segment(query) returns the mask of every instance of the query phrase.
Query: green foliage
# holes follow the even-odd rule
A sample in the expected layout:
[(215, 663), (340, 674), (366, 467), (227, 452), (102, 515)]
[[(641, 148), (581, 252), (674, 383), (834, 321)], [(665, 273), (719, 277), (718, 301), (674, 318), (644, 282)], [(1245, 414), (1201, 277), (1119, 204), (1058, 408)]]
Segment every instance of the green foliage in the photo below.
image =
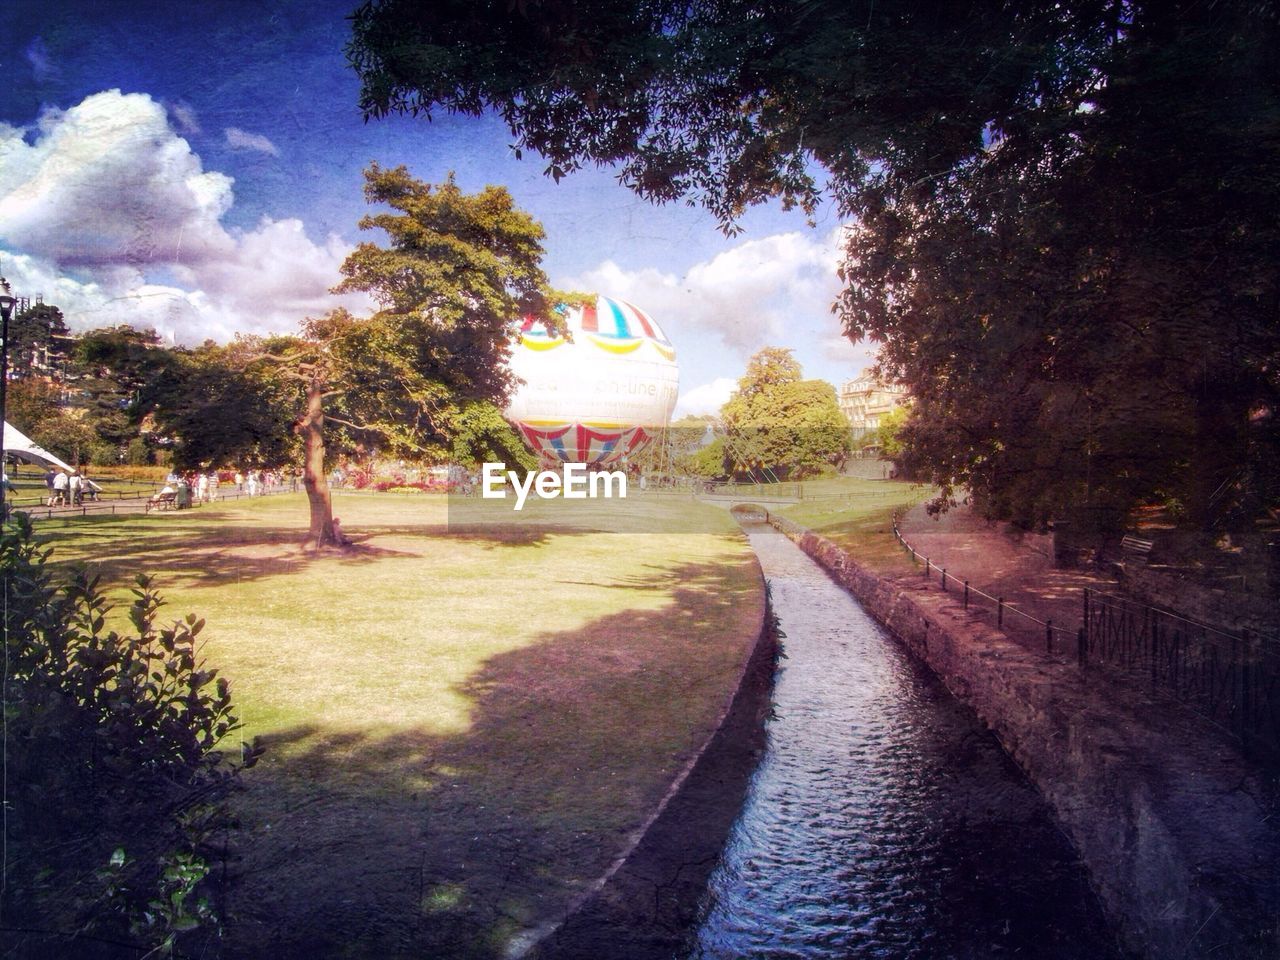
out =
[(965, 486), (987, 512), (1027, 523), (1057, 517), (1121, 527), (1134, 504), (1177, 497), (1195, 526), (1245, 525), (1280, 505), (1280, 326), (1277, 322), (1280, 186), (1280, 20), (1272, 3), (1232, 0), (1210, 4), (1039, 0), (942, 4), (917, 0), (782, 4), (756, 0), (555, 3), (383, 0), (356, 11), (349, 57), (360, 75), (365, 113), (493, 110), (508, 124), (517, 146), (543, 153), (552, 177), (588, 164), (611, 164), (638, 194), (659, 202), (685, 197), (710, 209), (729, 230), (747, 205), (776, 198), (812, 210), (822, 169), (838, 213), (849, 221), (839, 313), (850, 337), (878, 342), (885, 374), (909, 386), (919, 405), (904, 434), (913, 470), (941, 487), (940, 503)]
[(739, 381), (739, 389), (722, 408), (727, 458), (734, 472), (762, 479), (799, 479), (821, 474), (845, 459), (850, 451), (849, 423), (839, 408), (834, 388), (823, 381), (803, 381), (801, 368), (786, 349), (765, 348), (750, 359), (746, 374)]
[(69, 334), (61, 309), (52, 304), (38, 303), (14, 315), (9, 324), (8, 360), (11, 378), (21, 380), (43, 373), (46, 368), (60, 369), (65, 362), (63, 338)]
[(629, 466), (645, 474), (665, 475), (674, 471), (706, 477), (703, 467), (692, 467), (691, 458), (699, 452), (710, 428), (714, 431), (715, 417), (686, 415), (659, 432), (639, 453), (630, 455)]
[(477, 401), (463, 405), (456, 420), (451, 453), (452, 462), (462, 465), (473, 466), (488, 462), (503, 462), (507, 469), (526, 472), (538, 469), (538, 461), (495, 404), (485, 401)]
[(62, 415), (59, 405), (60, 393), (57, 387), (41, 379), (28, 378), (10, 382), (7, 387), (5, 420), (43, 446), (42, 436), (56, 435), (57, 425)]
[(710, 480), (728, 479), (730, 473), (724, 437), (716, 437), (712, 442), (694, 452), (685, 454), (677, 463), (682, 471), (697, 477)]
[(462, 193), (451, 178), (437, 187), (414, 180), (403, 166), (387, 171), (374, 164), (365, 172), (367, 200), (391, 210), (362, 218), (361, 229), (381, 229), (387, 236), (386, 247), (362, 242), (343, 264), (338, 292), (369, 292), (382, 308), (371, 317), (360, 319), (341, 309), (305, 322), (302, 337), (264, 341), (259, 352), (263, 372), (295, 415), (295, 428), (302, 440), (305, 479), (311, 510), (311, 538), (317, 545), (334, 542), (324, 458), (333, 446), (437, 463), (453, 456), (465, 461), (492, 453), (509, 462), (528, 462), (510, 429), (498, 422), (497, 408), (514, 384), (506, 364), (520, 318), (533, 315), (554, 327), (562, 323), (551, 308), (565, 298), (549, 289), (541, 267), (543, 229), (532, 217), (516, 208), (506, 190), (490, 186), (474, 196)]
[(764, 347), (750, 358), (744, 375), (739, 379), (737, 397), (746, 400), (786, 384), (800, 382), (803, 374), (801, 366), (788, 348)]
[(126, 446), (126, 460), (129, 465), (140, 467), (150, 465), (154, 459), (153, 452), (145, 439), (139, 436), (131, 439)]
[(140, 406), (150, 411), (157, 430), (168, 440), (173, 466), (183, 470), (203, 470), (235, 463), (250, 467), (275, 467), (297, 459), (298, 445), (291, 427), (297, 415), (296, 389), (280, 383), (263, 364), (255, 364), (262, 344), (254, 338), (242, 338), (225, 347), (209, 343), (193, 350), (172, 350), (169, 362), (140, 393)]
[(473, 195), (463, 194), (451, 177), (436, 187), (413, 179), (404, 167), (385, 170), (374, 164), (365, 172), (367, 200), (391, 209), (362, 218), (360, 228), (385, 232), (386, 246), (362, 242), (343, 264), (338, 292), (362, 291), (371, 294), (382, 309), (367, 321), (339, 315), (311, 324), (307, 336), (326, 345), (334, 363), (329, 382), (341, 390), (340, 416), (374, 435), (394, 453), (439, 459), (449, 454), (455, 436), (467, 434), (475, 425), (474, 402), (502, 403), (513, 384), (506, 366), (516, 322), (526, 315), (557, 323), (551, 307), (557, 302), (540, 267), (543, 229), (532, 217), (515, 207), (506, 189), (491, 186)]
[(891, 410), (880, 418), (874, 439), (884, 457), (899, 462), (904, 456), (906, 449), (903, 437), (903, 433), (910, 415), (910, 409), (906, 406), (899, 406)]
[(223, 801), (241, 770), (257, 759), (257, 747), (247, 748), (242, 762), (230, 763), (215, 748), (237, 726), (227, 682), (198, 660), (197, 638), (205, 624), (192, 615), (163, 628), (156, 624), (162, 601), (148, 577), (138, 576), (126, 631), (109, 628), (113, 610), (91, 575), (78, 568), (63, 582), (55, 577), (25, 515), (19, 513), (0, 538), (0, 562), (5, 592), (3, 618), (8, 670), (4, 681), (9, 855), (3, 889), (5, 922), (55, 937), (84, 930), (115, 937), (131, 934), (147, 945), (172, 947), (177, 936), (211, 920), (205, 861), (214, 832), (227, 825)]

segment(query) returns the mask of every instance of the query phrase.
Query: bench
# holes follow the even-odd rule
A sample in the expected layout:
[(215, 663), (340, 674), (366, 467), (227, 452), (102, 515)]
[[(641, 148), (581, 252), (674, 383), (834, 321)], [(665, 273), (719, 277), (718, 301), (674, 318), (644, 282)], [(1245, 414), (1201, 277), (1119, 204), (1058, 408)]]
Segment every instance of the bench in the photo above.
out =
[(177, 495), (175, 491), (174, 492), (158, 493), (148, 500), (146, 504), (145, 512), (149, 513), (151, 509), (169, 509), (175, 507)]
[(1154, 545), (1153, 541), (1145, 539), (1130, 534), (1123, 537), (1121, 543), (1122, 552), (1126, 560), (1146, 561)]

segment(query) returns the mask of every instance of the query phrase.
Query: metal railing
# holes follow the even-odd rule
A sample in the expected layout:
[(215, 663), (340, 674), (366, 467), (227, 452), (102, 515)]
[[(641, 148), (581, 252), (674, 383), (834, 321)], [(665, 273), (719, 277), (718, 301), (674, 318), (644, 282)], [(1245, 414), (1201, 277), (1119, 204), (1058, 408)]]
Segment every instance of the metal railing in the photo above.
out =
[(944, 592), (955, 591), (962, 597), (964, 608), (988, 606), (995, 617), (997, 629), (1004, 631), (1007, 619), (1043, 636), (1046, 653), (1053, 655), (1073, 648), (1078, 662), (1084, 666), (1084, 641), (1083, 628), (1069, 629), (1054, 624), (1052, 619), (1042, 620), (1022, 610), (1001, 596), (993, 596), (972, 585), (969, 580), (949, 575), (945, 567), (940, 567), (906, 540), (898, 527), (902, 511), (895, 511), (892, 516), (893, 533), (899, 543), (910, 555), (914, 564), (924, 563), (923, 574), (927, 582), (936, 574), (941, 588)]
[[(110, 516), (136, 513), (145, 510), (150, 496), (121, 496), (114, 502), (101, 500), (84, 502), (80, 504), (49, 507), (42, 502), (34, 506), (13, 505), (13, 510), (25, 513), (33, 520), (74, 519), (92, 516)], [(192, 507), (250, 497), (249, 492), (242, 490), (224, 492), (220, 490), (215, 499), (200, 501), (193, 496), (191, 503)], [(258, 497), (292, 492), (286, 485), (260, 491), (254, 496)]]
[(893, 514), (893, 535), (930, 581), (936, 576), (942, 590), (961, 594), (965, 608), (987, 606), (994, 612), (997, 629), (1003, 630), (1009, 621), (1041, 631), (1047, 655), (1072, 652), (1083, 677), (1092, 666), (1106, 666), (1114, 676), (1144, 683), (1154, 695), (1177, 700), (1239, 742), (1247, 754), (1270, 765), (1280, 763), (1280, 639), (1244, 631), (1234, 634), (1165, 610), (1085, 587), (1082, 625), (1072, 631), (1026, 613), (1000, 597), (983, 592), (967, 581), (950, 575), (912, 545), (899, 530), (900, 510)]
[(1089, 662), (1106, 664), (1136, 679), (1145, 680), (1154, 691), (1169, 694), (1238, 739), (1246, 748), (1280, 758), (1280, 639), (1245, 631), (1235, 634), (1181, 616), (1176, 613), (1086, 588), (1084, 595), (1085, 644)]

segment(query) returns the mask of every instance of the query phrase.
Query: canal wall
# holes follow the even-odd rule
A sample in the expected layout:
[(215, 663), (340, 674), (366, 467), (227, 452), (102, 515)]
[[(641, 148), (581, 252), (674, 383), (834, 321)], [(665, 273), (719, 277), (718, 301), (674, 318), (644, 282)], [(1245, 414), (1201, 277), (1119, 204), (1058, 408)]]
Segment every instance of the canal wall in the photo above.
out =
[(771, 516), (769, 521), (823, 567), (940, 677), (957, 698), (970, 705), (1049, 801), (1089, 871), (1092, 882), (1128, 949), (1142, 957), (1271, 960), (1280, 956), (1280, 843), (1269, 790), (1228, 745), (1206, 732), (1198, 721), (1093, 671), (1082, 675), (1077, 666), (1028, 650), (969, 614), (956, 593), (927, 588), (921, 580), (880, 577), (858, 564), (834, 543), (784, 518)]
[(507, 952), (508, 957), (543, 960), (666, 960), (679, 954), (697, 920), (707, 882), (745, 799), (749, 781), (764, 747), (764, 723), (771, 705), (773, 677), (779, 651), (777, 626), (766, 592), (766, 603), (754, 643), (712, 735), (680, 773), (651, 817), (634, 833), (625, 851), (562, 918), (525, 934)]

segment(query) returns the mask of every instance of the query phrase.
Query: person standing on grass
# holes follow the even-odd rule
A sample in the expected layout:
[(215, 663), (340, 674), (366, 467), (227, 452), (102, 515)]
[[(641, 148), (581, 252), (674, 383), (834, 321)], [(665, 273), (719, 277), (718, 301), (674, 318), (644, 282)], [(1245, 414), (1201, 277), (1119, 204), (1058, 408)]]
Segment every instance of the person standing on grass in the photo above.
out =
[(251, 471), (248, 476), (247, 480), (248, 494), (251, 498), (258, 495), (258, 485), (257, 474), (255, 471)]
[(55, 475), (53, 481), (53, 496), (51, 500), (50, 506), (59, 506), (65, 503), (68, 486), (68, 475), (63, 471), (58, 471)]
[(211, 502), (216, 501), (219, 482), (218, 472), (215, 470), (209, 474), (208, 483), (208, 494), (207, 499)]
[(68, 488), (70, 504), (76, 506), (82, 504), (83, 484), (83, 478), (77, 469), (72, 474), (68, 480)]
[(205, 473), (200, 473), (196, 481), (196, 498), (197, 502), (203, 502), (207, 499), (208, 491), (208, 477)]

